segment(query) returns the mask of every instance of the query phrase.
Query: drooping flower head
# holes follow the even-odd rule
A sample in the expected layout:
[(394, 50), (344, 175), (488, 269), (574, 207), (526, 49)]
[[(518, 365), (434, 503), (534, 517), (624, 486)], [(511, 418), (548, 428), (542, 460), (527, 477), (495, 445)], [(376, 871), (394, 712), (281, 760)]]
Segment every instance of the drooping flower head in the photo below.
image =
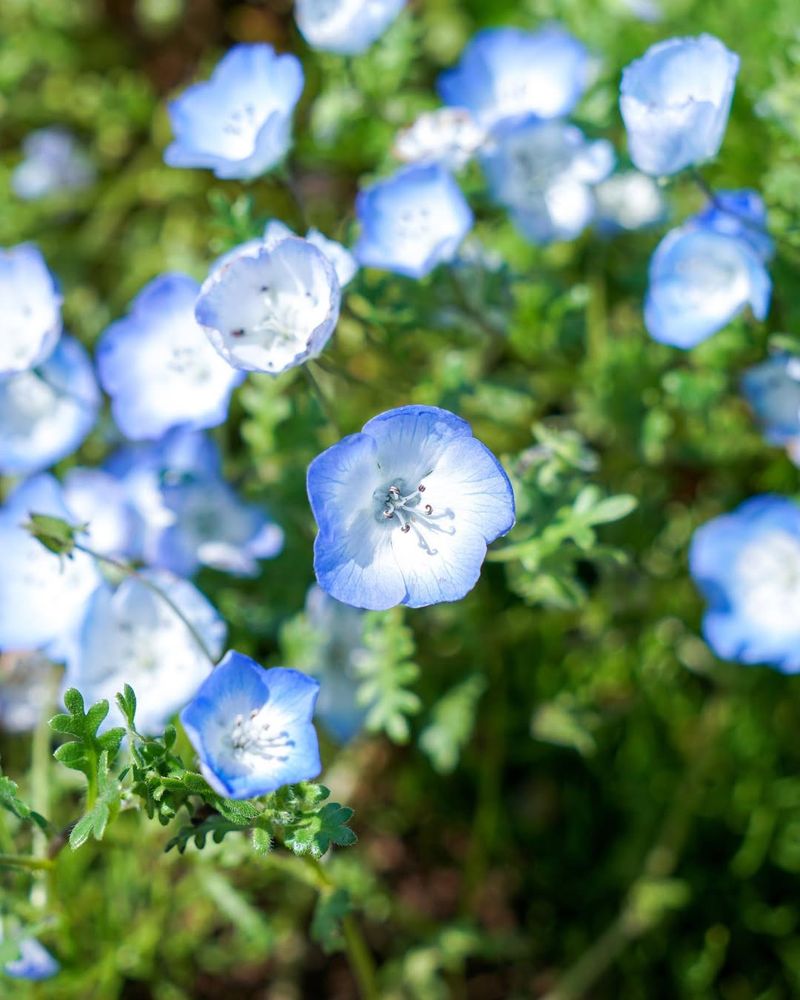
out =
[(697, 37), (668, 39), (654, 45), (625, 69), (622, 76), (620, 106), (627, 133), (631, 158), (638, 169), (653, 176), (670, 175), (714, 157), (720, 148), (727, 123), (740, 59), (713, 36), (704, 34)]
[[(64, 686), (77, 688), (89, 704), (105, 698), (113, 704), (115, 695), (128, 683), (134, 688), (137, 698), (137, 729), (146, 734), (160, 733), (173, 715), (190, 700), (214, 666), (208, 654), (216, 660), (222, 652), (226, 633), (225, 624), (207, 599), (190, 583), (163, 571), (146, 570), (138, 577), (128, 577), (115, 589), (105, 584), (95, 591), (75, 642), (68, 655)], [(148, 585), (148, 581), (158, 587), (182, 613), (203, 640), (204, 649), (171, 605)]]
[(593, 186), (608, 176), (614, 165), (613, 147), (604, 140), (589, 142), (576, 126), (558, 122), (539, 121), (535, 118), (525, 118), (500, 127), (496, 130), (494, 144), (481, 159), (493, 195), (498, 202), (507, 207), (515, 224), (530, 241), (540, 244), (575, 238), (592, 220), (595, 210)]
[(450, 170), (457, 171), (463, 168), (487, 140), (487, 130), (478, 124), (468, 109), (455, 107), (444, 107), (420, 115), (412, 125), (397, 134), (392, 152), (396, 158), (407, 163), (438, 163)]
[(127, 438), (134, 440), (159, 438), (171, 428), (182, 425), (193, 428), (206, 428), (218, 425), (226, 419), (232, 390), (245, 378), (243, 374), (231, 368), (212, 347), (193, 313), (200, 288), (199, 284), (186, 275), (174, 273), (160, 276), (148, 284), (134, 300), (129, 315), (113, 323), (104, 333), (97, 347), (98, 370), (103, 388), (111, 396), (113, 418)]
[(551, 25), (532, 33), (512, 28), (487, 29), (476, 34), (466, 48), (458, 65), (440, 76), (437, 87), (446, 105), (468, 108), (481, 126), (490, 129), (504, 120), (531, 115), (544, 119), (563, 117), (572, 111), (586, 88), (590, 73), (590, 59), (587, 49), (559, 25)]
[(360, 433), (350, 435), (314, 459), (308, 469), (308, 495), (319, 530), (314, 549), (314, 564), (319, 586), (336, 599), (356, 607), (381, 610), (400, 604), (418, 607), (462, 598), (477, 582), (488, 543), (509, 531), (514, 522), (514, 497), (508, 477), (493, 454), (472, 435), (468, 423), (446, 410), (425, 406), (405, 406), (370, 419)]
[(777, 354), (746, 371), (742, 379), (742, 386), (745, 396), (763, 428), (767, 440), (775, 444), (789, 444), (795, 441), (800, 442), (800, 357), (786, 354)]
[(199, 757), (202, 773), (214, 790), (227, 798), (244, 799), (264, 795), (284, 785), (314, 779), (321, 769), (317, 736), (311, 721), (319, 688), (318, 682), (297, 671), (278, 667), (266, 670), (242, 654), (231, 650), (205, 681), (193, 701), (181, 712), (181, 721)]
[(11, 179), (11, 187), (17, 196), (26, 200), (36, 200), (50, 195), (80, 191), (90, 186), (95, 178), (94, 166), (74, 135), (65, 129), (56, 126), (37, 130), (27, 135), (22, 145), (24, 159), (14, 170)]
[(3, 967), (3, 973), (12, 978), (33, 981), (40, 981), (51, 978), (60, 971), (60, 964), (36, 938), (27, 937), (19, 941), (19, 957), (8, 962)]
[(387, 28), (405, 5), (406, 0), (295, 0), (295, 15), (298, 27), (311, 48), (343, 55), (354, 55), (365, 51)]
[(594, 188), (596, 207), (596, 226), (602, 234), (611, 235), (625, 231), (634, 231), (652, 226), (662, 221), (666, 213), (666, 206), (660, 187), (650, 176), (632, 170), (616, 173), (601, 182)]
[(212, 344), (227, 362), (237, 369), (277, 374), (319, 355), (332, 334), (338, 320), (341, 292), (335, 270), (328, 257), (305, 239), (290, 237), (271, 245), (245, 246), (246, 251), (230, 257), (212, 270), (202, 287), (196, 306), (196, 318), (204, 328)]
[(390, 271), (414, 278), (423, 278), (439, 264), (453, 259), (462, 241), (472, 227), (474, 219), (466, 200), (451, 175), (437, 164), (405, 168), (359, 193), (356, 204), (356, 212), (362, 228), (361, 236), (355, 248), (355, 254), (360, 264)]
[(765, 265), (765, 257), (772, 247), (769, 238), (739, 221), (723, 221), (724, 213), (714, 208), (702, 212), (666, 235), (654, 252), (649, 268), (649, 285), (645, 305), (645, 324), (650, 335), (660, 342), (686, 349), (697, 345), (725, 326), (749, 304), (756, 319), (763, 320), (768, 312), (772, 283)]
[(62, 558), (48, 550), (23, 527), (33, 514), (46, 514), (76, 523), (74, 515), (66, 508), (60, 486), (52, 476), (42, 474), (27, 481), (12, 494), (0, 512), (0, 649), (32, 650), (46, 647), (74, 629), (82, 617), (88, 600), (100, 581), (100, 575), (91, 557), (76, 550), (70, 559)]
[(709, 603), (703, 622), (704, 636), (719, 657), (749, 664), (768, 664), (788, 673), (800, 672), (800, 507), (789, 499), (773, 495), (763, 495), (748, 500), (731, 513), (714, 519), (697, 530), (692, 540), (690, 562), (692, 576)]
[(100, 407), (100, 394), (90, 359), (81, 345), (71, 337), (63, 336), (52, 353), (38, 368), (0, 379), (0, 474), (29, 474), (43, 470), (76, 450), (93, 427)]
[(168, 106), (175, 139), (165, 152), (164, 159), (169, 166), (212, 169), (218, 178), (246, 180), (260, 176), (281, 161), (291, 145), (291, 117), (302, 91), (304, 82), (301, 64), (293, 54), (278, 55), (269, 44), (238, 44), (224, 56), (208, 81), (192, 86)]
[(0, 376), (23, 372), (41, 363), (52, 353), (62, 330), (61, 309), (62, 297), (58, 286), (38, 248), (28, 243), (6, 250), (0, 249), (0, 301), (2, 305), (0, 312)]

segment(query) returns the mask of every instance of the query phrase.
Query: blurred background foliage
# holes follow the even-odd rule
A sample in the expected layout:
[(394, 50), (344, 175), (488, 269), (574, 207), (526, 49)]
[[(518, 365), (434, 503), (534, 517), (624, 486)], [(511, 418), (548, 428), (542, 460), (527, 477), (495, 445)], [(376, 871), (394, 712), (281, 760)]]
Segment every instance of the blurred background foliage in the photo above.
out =
[[(461, 603), (373, 617), (371, 680), (401, 689), (396, 713), (372, 720), (376, 732), (339, 749), (326, 744), (326, 779), (336, 798), (355, 807), (360, 844), (328, 861), (363, 922), (387, 1000), (543, 997), (560, 982), (562, 996), (776, 1000), (800, 995), (800, 704), (797, 678), (717, 662), (699, 637), (701, 602), (687, 575), (686, 549), (694, 527), (759, 491), (798, 494), (798, 471), (780, 451), (764, 444), (737, 389), (741, 371), (764, 356), (771, 335), (800, 330), (800, 27), (796, 0), (652, 0), (416, 0), (368, 53), (349, 61), (308, 51), (293, 26), (290, 0), (2, 0), (0, 10), (0, 246), (35, 240), (64, 285), (66, 327), (89, 346), (151, 276), (180, 269), (202, 279), (217, 252), (255, 233), (269, 216), (347, 241), (353, 237), (352, 201), (361, 181), (388, 169), (394, 132), (436, 102), (434, 80), (480, 26), (508, 23), (528, 28), (557, 17), (598, 55), (597, 78), (575, 116), (590, 135), (610, 137), (626, 160), (617, 97), (620, 68), (660, 37), (711, 31), (741, 55), (742, 65), (722, 155), (704, 174), (716, 188), (755, 187), (763, 192), (779, 242), (771, 315), (762, 327), (742, 318), (689, 354), (659, 346), (645, 335), (640, 314), (648, 261), (660, 231), (603, 239), (595, 233), (543, 250), (528, 246), (487, 202), (478, 169), (467, 175), (485, 265), (465, 265), (418, 282), (368, 272), (353, 284), (336, 335), (316, 368), (325, 408), (297, 368), (278, 379), (250, 377), (218, 432), (229, 477), (270, 508), (287, 532), (286, 550), (248, 583), (205, 570), (198, 583), (231, 624), (231, 646), (273, 665), (299, 655), (314, 529), (304, 490), (305, 468), (314, 454), (379, 411), (408, 402), (436, 403), (464, 415), (514, 475), (519, 499), (516, 558), (499, 548), (475, 591)], [(126, 813), (103, 844), (59, 854), (43, 939), (62, 960), (63, 973), (41, 986), (3, 981), (0, 993), (14, 998), (348, 998), (357, 995), (346, 962), (314, 913), (314, 890), (298, 884), (279, 855), (258, 858), (237, 838), (181, 856), (161, 853), (170, 833)], [(164, 166), (160, 155), (169, 135), (164, 99), (208, 71), (230, 44), (261, 39), (302, 55), (307, 81), (286, 169), (246, 186)], [(8, 184), (27, 132), (56, 122), (83, 140), (101, 172), (97, 185), (87, 191), (24, 204)], [(68, 774), (44, 771), (48, 748), (38, 739), (0, 738), (4, 770), (63, 824), (76, 815), (77, 787)], [(108, 417), (71, 462), (99, 462), (117, 439)], [(667, 194), (675, 221), (702, 204), (698, 188), (679, 178)], [(9, 899), (30, 880), (5, 872), (1, 884)]]

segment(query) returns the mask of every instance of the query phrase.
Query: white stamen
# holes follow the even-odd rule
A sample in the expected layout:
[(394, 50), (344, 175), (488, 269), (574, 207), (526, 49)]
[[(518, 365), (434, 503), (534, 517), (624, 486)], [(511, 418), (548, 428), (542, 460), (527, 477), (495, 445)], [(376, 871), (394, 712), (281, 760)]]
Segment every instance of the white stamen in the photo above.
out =
[(253, 754), (268, 759), (284, 761), (289, 758), (273, 751), (294, 747), (294, 741), (289, 739), (286, 730), (270, 733), (271, 724), (265, 720), (261, 710), (253, 709), (246, 718), (241, 714), (236, 715), (230, 735), (230, 741), (235, 755), (240, 758), (246, 754)]

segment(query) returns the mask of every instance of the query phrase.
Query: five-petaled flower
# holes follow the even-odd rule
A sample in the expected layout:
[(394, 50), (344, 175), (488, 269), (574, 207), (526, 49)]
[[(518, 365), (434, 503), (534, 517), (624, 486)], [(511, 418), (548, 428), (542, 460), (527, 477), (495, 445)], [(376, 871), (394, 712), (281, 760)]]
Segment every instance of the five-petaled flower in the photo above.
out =
[(295, 15), (298, 27), (309, 45), (316, 49), (344, 55), (359, 54), (368, 48), (386, 29), (396, 17), (405, 4), (406, 0), (295, 0)]
[(773, 356), (746, 371), (742, 379), (742, 386), (745, 396), (762, 426), (767, 440), (774, 444), (795, 445), (800, 442), (800, 357), (782, 353)]
[(365, 609), (382, 610), (400, 604), (416, 607), (460, 599), (476, 584), (489, 542), (509, 531), (515, 519), (514, 496), (508, 477), (491, 451), (472, 436), (468, 423), (446, 410), (427, 406), (407, 406), (381, 414), (368, 422), (360, 433), (350, 435), (315, 458), (308, 469), (308, 495), (319, 529), (314, 551), (314, 567), (320, 586), (338, 600)]
[(164, 153), (165, 162), (172, 167), (209, 168), (221, 179), (250, 179), (261, 175), (282, 160), (291, 145), (291, 116), (302, 92), (304, 80), (301, 64), (294, 55), (278, 55), (269, 44), (239, 44), (228, 52), (217, 66), (210, 80), (190, 87), (168, 106), (175, 139)]
[(227, 798), (244, 799), (264, 795), (284, 785), (312, 779), (319, 775), (321, 768), (317, 735), (311, 721), (319, 688), (318, 682), (298, 671), (279, 667), (266, 670), (242, 653), (230, 651), (203, 683), (192, 702), (181, 712), (181, 721), (198, 754), (202, 773), (214, 790)]
[(0, 376), (22, 372), (39, 364), (47, 358), (54, 349), (62, 330), (61, 308), (62, 298), (58, 285), (48, 268), (39, 249), (31, 244), (22, 244), (10, 249), (0, 249), (0, 301), (2, 305), (0, 312)]

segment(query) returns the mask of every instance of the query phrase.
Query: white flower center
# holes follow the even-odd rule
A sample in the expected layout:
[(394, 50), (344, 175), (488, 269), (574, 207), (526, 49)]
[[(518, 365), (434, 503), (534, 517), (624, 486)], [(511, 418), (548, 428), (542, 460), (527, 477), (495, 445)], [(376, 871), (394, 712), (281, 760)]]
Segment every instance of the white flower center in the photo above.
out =
[(265, 719), (263, 710), (253, 709), (247, 717), (242, 714), (237, 715), (230, 733), (230, 741), (235, 757), (240, 758), (247, 754), (257, 755), (265, 759), (287, 760), (289, 756), (274, 752), (293, 747), (294, 741), (290, 740), (286, 731), (272, 731), (272, 724)]
[(422, 549), (429, 555), (436, 555), (438, 550), (432, 547), (426, 535), (435, 533), (453, 535), (456, 531), (455, 527), (442, 524), (442, 521), (452, 520), (455, 516), (450, 507), (440, 511), (434, 509), (433, 505), (424, 502), (425, 484), (421, 483), (413, 490), (408, 490), (403, 479), (396, 479), (388, 485), (377, 488), (373, 493), (373, 504), (375, 517), (378, 522), (393, 527), (399, 527), (403, 533), (414, 532)]
[(800, 631), (800, 540), (782, 531), (773, 531), (762, 536), (744, 548), (736, 565), (736, 573), (741, 591), (740, 603), (749, 618), (766, 628), (788, 633)]
[(242, 327), (231, 330), (231, 337), (240, 342), (244, 342), (248, 339), (256, 340), (265, 350), (291, 345), (297, 342), (304, 343), (312, 331), (314, 324), (309, 322), (309, 310), (317, 310), (319, 299), (312, 291), (308, 290), (301, 294), (293, 290), (275, 289), (268, 285), (262, 285), (259, 290), (262, 313), (258, 319), (247, 327)]
[(229, 112), (222, 127), (222, 131), (231, 147), (243, 156), (251, 153), (254, 147), (256, 134), (264, 123), (265, 116), (258, 113), (254, 104), (248, 102), (234, 108)]
[(206, 353), (194, 346), (176, 344), (172, 347), (166, 367), (172, 372), (193, 382), (200, 383), (210, 381), (212, 373), (208, 363), (209, 359)]

